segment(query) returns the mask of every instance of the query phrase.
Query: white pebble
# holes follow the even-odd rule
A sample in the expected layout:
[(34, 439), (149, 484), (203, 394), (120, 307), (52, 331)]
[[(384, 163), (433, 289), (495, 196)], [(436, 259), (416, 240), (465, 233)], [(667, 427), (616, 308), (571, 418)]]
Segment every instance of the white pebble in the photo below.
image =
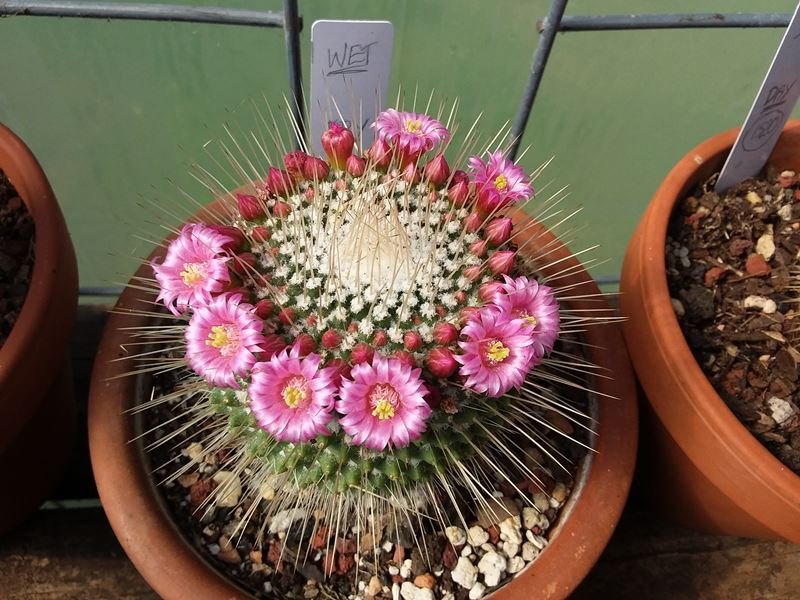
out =
[(749, 203), (754, 206), (762, 203), (762, 198), (754, 191), (750, 191), (746, 194), (746, 198)]
[(396, 583), (394, 583), (392, 587), (392, 594), (393, 600), (400, 600), (400, 586)]
[(778, 208), (777, 214), (781, 217), (781, 219), (786, 221), (791, 220), (792, 216), (792, 206), (789, 204), (781, 206), (779, 210)]
[(763, 296), (752, 295), (744, 298), (744, 308), (757, 308), (766, 314), (772, 314), (776, 312), (777, 308), (776, 303), (772, 300)]
[(789, 402), (783, 399), (776, 397), (772, 397), (767, 400), (767, 403), (771, 411), (772, 418), (779, 424), (781, 424), (793, 417), (796, 412), (796, 408)]
[(405, 559), (401, 565), (399, 573), (402, 578), (407, 579), (411, 576), (412, 571), (411, 566), (412, 568), (412, 563), (411, 559)]
[(451, 573), (452, 580), (456, 583), (467, 589), (471, 589), (477, 581), (478, 572), (478, 568), (465, 557), (459, 557), (458, 562), (456, 566)]
[(218, 488), (216, 504), (221, 507), (233, 507), (237, 505), (242, 493), (242, 487), (238, 476), (231, 471), (220, 470), (215, 473), (212, 478), (218, 485)]
[(467, 533), (467, 539), (470, 545), (475, 546), (480, 546), (488, 541), (490, 536), (482, 527), (476, 525), (470, 528)]
[(538, 536), (529, 532), (532, 535), (527, 536), (530, 542), (540, 550), (544, 549), (545, 545), (546, 545), (547, 541), (544, 537)]
[(205, 452), (203, 446), (199, 442), (194, 442), (189, 445), (184, 451), (185, 455), (193, 461), (198, 462), (203, 462)]
[(450, 526), (445, 529), (445, 534), (450, 543), (455, 546), (459, 546), (463, 545), (466, 541), (466, 536), (463, 530), (456, 526)]
[(383, 551), (387, 553), (391, 552), (392, 551), (394, 546), (392, 542), (390, 541), (386, 541), (382, 546)]
[(259, 492), (261, 497), (265, 500), (270, 501), (275, 498), (276, 492), (269, 481), (265, 481), (259, 488)]
[(389, 565), (388, 570), (389, 574), (393, 576), (398, 575), (400, 572), (399, 568), (393, 565)]
[(685, 309), (682, 303), (679, 299), (673, 298), (669, 298), (672, 305), (673, 310), (678, 317), (681, 317), (685, 315)]
[(469, 600), (478, 600), (483, 597), (483, 596), (487, 587), (478, 581), (469, 591)]
[(523, 540), (521, 535), (520, 528), (521, 523), (518, 515), (514, 517), (510, 517), (499, 524), (501, 539), (514, 543), (521, 544)]
[(469, 545), (465, 545), (461, 552), (461, 556), (468, 556), (473, 553), (473, 548)]
[(520, 549), (520, 544), (511, 542), (507, 542), (503, 547), (503, 551), (506, 556), (510, 558), (515, 557), (519, 553)]
[(549, 499), (547, 495), (542, 493), (536, 493), (533, 497), (533, 502), (536, 509), (543, 513), (550, 508)]
[(485, 552), (495, 551), (495, 546), (488, 542), (481, 545), (480, 548)]
[(534, 544), (530, 542), (525, 542), (522, 547), (522, 557), (525, 562), (530, 562), (534, 560), (538, 554), (539, 550), (537, 548)]
[(756, 244), (755, 251), (759, 254), (766, 260), (770, 260), (775, 253), (776, 248), (775, 247), (773, 234), (770, 228), (770, 230), (759, 237)]
[(434, 600), (433, 590), (425, 588), (419, 588), (411, 582), (407, 581), (402, 583), (400, 590), (400, 594), (404, 600)]
[(496, 552), (487, 552), (481, 559), (478, 564), (478, 571), (484, 575), (485, 584), (489, 587), (496, 586), (499, 582), (506, 570), (507, 562), (505, 558)]
[(293, 522), (302, 518), (305, 514), (303, 510), (299, 509), (290, 509), (276, 513), (270, 521), (269, 530), (272, 533), (287, 531), (291, 526)]
[(507, 572), (511, 574), (515, 574), (523, 569), (526, 563), (524, 559), (520, 556), (514, 556), (508, 561)]

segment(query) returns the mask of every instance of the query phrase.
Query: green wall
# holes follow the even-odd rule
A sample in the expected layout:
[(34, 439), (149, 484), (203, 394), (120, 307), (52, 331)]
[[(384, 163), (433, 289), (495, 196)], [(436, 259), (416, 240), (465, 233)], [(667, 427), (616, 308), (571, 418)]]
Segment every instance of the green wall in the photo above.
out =
[[(188, 174), (189, 165), (202, 157), (202, 144), (221, 135), (223, 121), (247, 121), (249, 99), (264, 97), (278, 105), (288, 88), (281, 31), (202, 25), (92, 21), (15, 17), (0, 20), (0, 119), (22, 136), (39, 157), (62, 204), (78, 251), (82, 285), (106, 285), (126, 281), (150, 245), (136, 236), (168, 226), (169, 222), (152, 204), (176, 204), (176, 184), (199, 196), (203, 194)], [(571, 33), (558, 36), (524, 143), (532, 145), (522, 164), (531, 169), (553, 156), (557, 157), (539, 182), (571, 186), (570, 206), (586, 207), (573, 223), (582, 227), (573, 245), (575, 249), (600, 243), (595, 256), (609, 260), (593, 270), (596, 275), (616, 276), (627, 241), (648, 199), (672, 164), (693, 145), (718, 131), (741, 124), (783, 32), (773, 30), (750, 30)], [(543, 0), (362, 0), (302, 1), (304, 70), (309, 56), (308, 34), (312, 21), (322, 18), (389, 19), (396, 25), (392, 88), (436, 90), (440, 97), (460, 97), (463, 119), (484, 112), (483, 127), (492, 131), (514, 116), (526, 79), (537, 39), (535, 21), (546, 13), (549, 3)], [(793, 11), (792, 0), (708, 0), (704, 2), (674, 0), (667, 11)], [(566, 14), (664, 12), (666, 3), (650, 0), (572, 0)], [(233, 0), (217, 4), (280, 10), (280, 1)]]

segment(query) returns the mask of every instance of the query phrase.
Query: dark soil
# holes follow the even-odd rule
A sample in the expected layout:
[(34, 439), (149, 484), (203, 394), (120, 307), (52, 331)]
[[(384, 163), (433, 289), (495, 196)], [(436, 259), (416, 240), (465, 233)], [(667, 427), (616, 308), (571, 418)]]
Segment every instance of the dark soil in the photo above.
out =
[(669, 287), (674, 307), (684, 334), (698, 362), (716, 390), (744, 425), (777, 457), (789, 468), (800, 475), (800, 412), (798, 408), (798, 366), (800, 354), (795, 348), (800, 340), (800, 266), (797, 261), (800, 248), (800, 187), (793, 172), (771, 172), (762, 179), (745, 180), (720, 197), (707, 185), (679, 203), (672, 217), (665, 255)]
[(0, 349), (4, 344), (11, 332), (21, 310), (29, 286), (34, 260), (34, 223), (25, 205), (4, 173), (0, 169)]

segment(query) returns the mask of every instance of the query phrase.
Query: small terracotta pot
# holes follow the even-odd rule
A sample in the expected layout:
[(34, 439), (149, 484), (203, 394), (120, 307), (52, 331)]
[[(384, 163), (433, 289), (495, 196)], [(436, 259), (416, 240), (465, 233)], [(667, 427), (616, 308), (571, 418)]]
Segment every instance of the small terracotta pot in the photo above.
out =
[(62, 214), (44, 173), (30, 150), (8, 129), (0, 124), (0, 165), (24, 202), (35, 223), (35, 258), (29, 289), (22, 309), (8, 339), (0, 351), (0, 467), (6, 482), (0, 489), (0, 534), (16, 525), (41, 503), (52, 489), (67, 462), (75, 430), (75, 413), (71, 378), (67, 363), (67, 344), (77, 308), (78, 278), (75, 254)]
[[(208, 565), (176, 529), (153, 483), (141, 443), (129, 443), (142, 427), (127, 411), (150, 393), (145, 377), (118, 377), (131, 366), (114, 359), (124, 356), (123, 344), (130, 338), (122, 329), (147, 324), (147, 318), (134, 313), (150, 295), (131, 286), (125, 290), (107, 324), (93, 373), (89, 412), (89, 430), (91, 457), (99, 494), (111, 525), (132, 562), (157, 593), (168, 599), (190, 598), (198, 599), (247, 598), (246, 594)], [(591, 383), (599, 393), (617, 397), (595, 396), (595, 415), (598, 421), (597, 453), (587, 457), (574, 490), (552, 535), (551, 542), (535, 562), (494, 596), (501, 598), (527, 600), (535, 589), (537, 598), (565, 598), (591, 569), (610, 538), (625, 504), (633, 472), (637, 440), (637, 416), (634, 381), (620, 333), (613, 324), (587, 328), (586, 338), (591, 360), (612, 372), (614, 380), (598, 378)], [(607, 307), (602, 300), (580, 299), (581, 294), (597, 293), (597, 289), (571, 254), (546, 230), (539, 226), (529, 229), (529, 251), (540, 252), (548, 263), (563, 260), (549, 271), (569, 271), (557, 280), (556, 285), (578, 284), (570, 304), (581, 310)], [(143, 265), (135, 276), (152, 277), (149, 266)], [(529, 218), (518, 213), (517, 221)], [(152, 257), (161, 256), (164, 250), (158, 250)]]
[[(647, 430), (641, 468), (651, 500), (665, 515), (687, 526), (714, 533), (789, 540), (800, 544), (800, 478), (787, 468), (753, 437), (716, 393), (692, 355), (679, 326), (670, 301), (665, 268), (665, 240), (669, 220), (675, 204), (720, 169), (735, 140), (738, 130), (731, 130), (714, 137), (694, 148), (674, 166), (654, 195), (626, 251), (621, 280), (621, 310), (628, 319), (624, 324), (625, 339), (637, 374), (650, 406), (643, 413)], [(789, 122), (769, 160), (778, 167), (800, 170), (800, 121)]]

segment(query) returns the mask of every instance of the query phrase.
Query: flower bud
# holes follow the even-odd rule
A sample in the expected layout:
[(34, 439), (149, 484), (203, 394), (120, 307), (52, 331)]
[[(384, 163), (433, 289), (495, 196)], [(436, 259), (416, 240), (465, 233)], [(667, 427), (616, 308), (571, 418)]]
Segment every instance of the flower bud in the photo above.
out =
[(389, 167), (392, 157), (392, 152), (390, 147), (385, 140), (379, 138), (374, 141), (367, 154), (369, 159), (378, 169), (385, 170)]
[(413, 331), (409, 331), (404, 334), (403, 339), (404, 345), (406, 349), (412, 352), (419, 350), (422, 344), (421, 336), (417, 332)]
[(304, 178), (304, 164), (309, 157), (306, 153), (296, 150), (288, 153), (284, 156), (283, 161), (286, 170), (295, 182), (301, 182)]
[(451, 350), (441, 347), (435, 347), (429, 351), (426, 357), (425, 362), (426, 367), (435, 377), (446, 378), (454, 374), (458, 367), (458, 363), (455, 358)]
[(354, 136), (352, 132), (339, 123), (332, 121), (329, 124), (329, 129), (324, 132), (321, 137), (322, 146), (333, 168), (339, 171), (344, 170), (347, 159), (352, 155), (354, 140)]
[(449, 187), (447, 193), (449, 199), (456, 207), (463, 207), (466, 203), (469, 197), (469, 186), (467, 182), (460, 181)]
[(462, 182), (466, 184), (470, 184), (469, 175), (464, 171), (459, 169), (454, 171), (448, 187), (452, 187), (457, 184)]
[(285, 171), (274, 167), (270, 167), (268, 173), (265, 183), (265, 186), (268, 193), (274, 196), (285, 196), (292, 189), (293, 183), (292, 177)]
[(427, 164), (424, 169), (424, 178), (436, 187), (439, 187), (445, 183), (450, 176), (450, 168), (443, 154), (444, 153), (439, 153), (429, 162)]
[(287, 203), (283, 201), (277, 200), (274, 205), (272, 211), (275, 216), (279, 218), (284, 218), (291, 213), (291, 206)]
[(472, 266), (468, 267), (462, 272), (464, 276), (471, 281), (476, 281), (480, 278), (481, 274), (481, 267), (477, 265)]
[(408, 366), (412, 368), (416, 368), (417, 364), (412, 354), (406, 351), (401, 350), (394, 353), (393, 358), (397, 359), (401, 364)]
[(469, 251), (477, 257), (481, 258), (486, 255), (488, 245), (487, 241), (482, 239), (478, 239), (469, 246)]
[(516, 253), (513, 251), (496, 251), (488, 258), (488, 266), (491, 272), (496, 275), (503, 274), (507, 274), (511, 271)]
[(495, 297), (502, 289), (502, 284), (495, 280), (494, 280), (483, 283), (479, 288), (478, 295), (481, 300), (487, 303), (492, 302)]
[(306, 356), (317, 349), (317, 343), (313, 337), (307, 333), (298, 334), (294, 345), (298, 348), (300, 356)]
[(293, 323), (295, 318), (295, 311), (290, 308), (285, 308), (280, 310), (278, 314), (278, 318), (280, 322), (286, 325), (289, 325)]
[(245, 242), (245, 237), (243, 233), (239, 228), (232, 226), (212, 224), (207, 226), (220, 234), (231, 238), (231, 241), (223, 244), (222, 248), (232, 252), (236, 252), (241, 249)]
[(327, 179), (330, 171), (330, 167), (327, 162), (326, 162), (320, 158), (314, 156), (310, 156), (306, 161), (304, 167), (304, 174), (307, 179), (313, 181), (322, 181)]
[(235, 255), (231, 264), (231, 267), (236, 274), (243, 277), (249, 276), (252, 272), (257, 264), (257, 260), (254, 254), (249, 252), (246, 252)]
[(459, 332), (457, 327), (451, 323), (445, 322), (440, 322), (435, 325), (433, 331), (433, 338), (436, 343), (446, 346), (455, 342), (458, 338)]
[(464, 304), (466, 301), (467, 297), (466, 293), (462, 290), (458, 290), (454, 295), (455, 299), (458, 304)]
[(402, 179), (411, 185), (419, 183), (421, 180), (421, 176), (418, 168), (414, 163), (410, 163), (406, 165), (401, 174)]
[(350, 359), (353, 364), (367, 363), (372, 361), (375, 351), (372, 347), (365, 343), (361, 342), (355, 345), (352, 350)]
[(362, 177), (366, 169), (366, 162), (364, 159), (357, 156), (354, 154), (347, 159), (346, 165), (346, 169), (347, 173), (353, 177)]
[(244, 220), (252, 221), (263, 218), (266, 215), (264, 206), (257, 197), (250, 195), (237, 193), (236, 197), (240, 214)]
[(323, 347), (328, 349), (332, 349), (338, 347), (342, 339), (340, 334), (336, 330), (332, 329), (327, 329), (323, 334), (321, 339)]
[(316, 196), (316, 192), (313, 186), (309, 186), (305, 191), (305, 197), (309, 202), (314, 200), (315, 196)]
[(350, 365), (345, 360), (338, 358), (336, 358), (329, 361), (325, 366), (329, 368), (333, 369), (333, 380), (336, 386), (340, 385), (342, 377), (349, 377), (351, 369)]
[(469, 321), (479, 312), (479, 308), (474, 306), (467, 306), (462, 308), (459, 314), (461, 322), (465, 323)]
[(252, 229), (250, 236), (257, 243), (262, 243), (269, 240), (271, 237), (271, 231), (269, 228), (262, 226), (257, 226)]
[(485, 238), (491, 245), (498, 246), (504, 243), (509, 239), (513, 226), (511, 218), (507, 217), (500, 217), (494, 219), (488, 223), (485, 229)]
[(267, 299), (261, 299), (255, 306), (255, 313), (259, 318), (264, 319), (271, 317), (274, 312), (275, 305), (271, 300)]
[(379, 330), (374, 333), (373, 339), (373, 344), (377, 347), (381, 347), (385, 346), (388, 340), (387, 335), (383, 330)]
[(465, 229), (469, 232), (475, 232), (479, 230), (482, 225), (484, 221), (483, 217), (477, 212), (473, 212), (468, 215), (464, 221), (464, 225)]
[(265, 341), (259, 347), (266, 360), (285, 349), (287, 346), (286, 341), (280, 336), (276, 334), (270, 334), (265, 336)]

